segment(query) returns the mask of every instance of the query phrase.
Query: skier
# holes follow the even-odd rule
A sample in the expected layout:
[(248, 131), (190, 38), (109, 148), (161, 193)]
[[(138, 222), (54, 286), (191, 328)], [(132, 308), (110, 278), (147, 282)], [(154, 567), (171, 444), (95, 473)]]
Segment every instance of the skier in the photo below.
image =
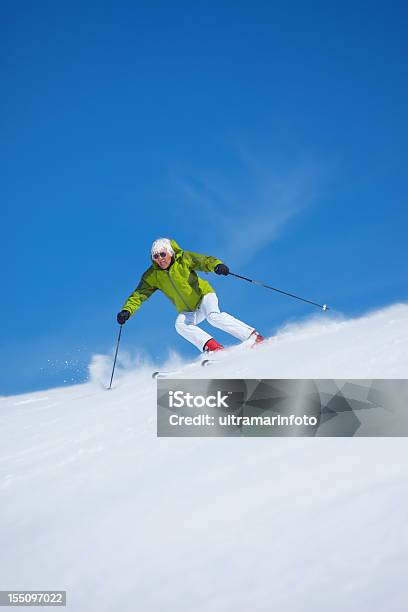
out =
[(197, 347), (199, 351), (210, 352), (221, 350), (225, 348), (197, 325), (206, 319), (212, 325), (228, 333), (242, 341), (253, 339), (253, 346), (265, 339), (251, 326), (244, 323), (225, 312), (220, 312), (217, 296), (210, 284), (197, 275), (195, 271), (214, 272), (219, 275), (229, 275), (229, 267), (214, 257), (182, 250), (175, 241), (167, 238), (159, 238), (153, 242), (151, 249), (152, 264), (143, 274), (135, 290), (129, 297), (117, 317), (118, 324), (123, 325), (148, 298), (159, 288), (174, 304), (179, 313), (175, 322), (177, 332)]

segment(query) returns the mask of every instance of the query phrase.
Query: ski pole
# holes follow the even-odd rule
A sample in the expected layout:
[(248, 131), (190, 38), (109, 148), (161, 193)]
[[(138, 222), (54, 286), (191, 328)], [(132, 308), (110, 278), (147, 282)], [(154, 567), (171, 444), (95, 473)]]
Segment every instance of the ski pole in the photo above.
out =
[(116, 363), (117, 356), (121, 337), (122, 329), (123, 326), (121, 324), (120, 327), (118, 337), (115, 354), (113, 366), (112, 373), (108, 390), (111, 390), (111, 387), (113, 379)]
[(294, 298), (307, 303), (314, 305), (320, 308), (324, 311), (329, 310), (329, 307), (325, 304), (322, 305), (306, 299), (276, 288), (258, 281), (236, 274), (230, 271), (229, 274), (236, 277), (261, 286), (268, 289), (272, 290)]

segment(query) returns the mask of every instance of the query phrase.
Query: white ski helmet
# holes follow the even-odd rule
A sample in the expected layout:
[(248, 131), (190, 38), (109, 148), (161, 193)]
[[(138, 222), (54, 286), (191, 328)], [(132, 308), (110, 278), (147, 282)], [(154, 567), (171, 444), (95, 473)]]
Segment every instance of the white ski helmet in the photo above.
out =
[(170, 239), (166, 238), (159, 238), (153, 242), (151, 249), (151, 253), (152, 257), (155, 253), (158, 253), (162, 251), (166, 251), (172, 255), (174, 255), (174, 252), (170, 242)]

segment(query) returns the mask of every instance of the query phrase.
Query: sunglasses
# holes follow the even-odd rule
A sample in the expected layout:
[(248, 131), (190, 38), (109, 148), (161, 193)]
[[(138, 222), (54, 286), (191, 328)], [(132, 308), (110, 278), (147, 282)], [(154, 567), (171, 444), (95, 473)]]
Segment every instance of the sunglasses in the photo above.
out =
[(163, 259), (167, 256), (167, 252), (161, 251), (163, 252), (158, 253), (154, 253), (152, 258), (156, 260), (160, 258), (159, 257)]

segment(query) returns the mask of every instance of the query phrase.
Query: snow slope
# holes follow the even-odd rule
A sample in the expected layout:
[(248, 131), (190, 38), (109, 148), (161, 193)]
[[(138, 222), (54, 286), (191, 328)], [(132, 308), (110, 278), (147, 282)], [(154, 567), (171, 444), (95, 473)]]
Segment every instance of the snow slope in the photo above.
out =
[[(101, 386), (109, 381), (111, 358), (96, 356), (91, 365), (91, 383), (0, 399), (0, 589), (66, 589), (68, 611), (220, 611), (240, 610), (325, 611), (405, 611), (408, 543), (407, 501), (408, 452), (405, 438), (156, 438), (155, 382), (150, 375), (157, 365), (137, 363), (137, 367), (119, 369), (114, 391), (108, 392)], [(339, 320), (322, 317), (280, 330), (274, 342), (253, 351), (234, 351), (228, 360), (212, 369), (187, 367), (186, 377), (223, 377), (407, 378), (408, 366), (408, 306), (401, 303), (354, 320)], [(164, 368), (174, 367), (180, 363), (174, 355)]]

